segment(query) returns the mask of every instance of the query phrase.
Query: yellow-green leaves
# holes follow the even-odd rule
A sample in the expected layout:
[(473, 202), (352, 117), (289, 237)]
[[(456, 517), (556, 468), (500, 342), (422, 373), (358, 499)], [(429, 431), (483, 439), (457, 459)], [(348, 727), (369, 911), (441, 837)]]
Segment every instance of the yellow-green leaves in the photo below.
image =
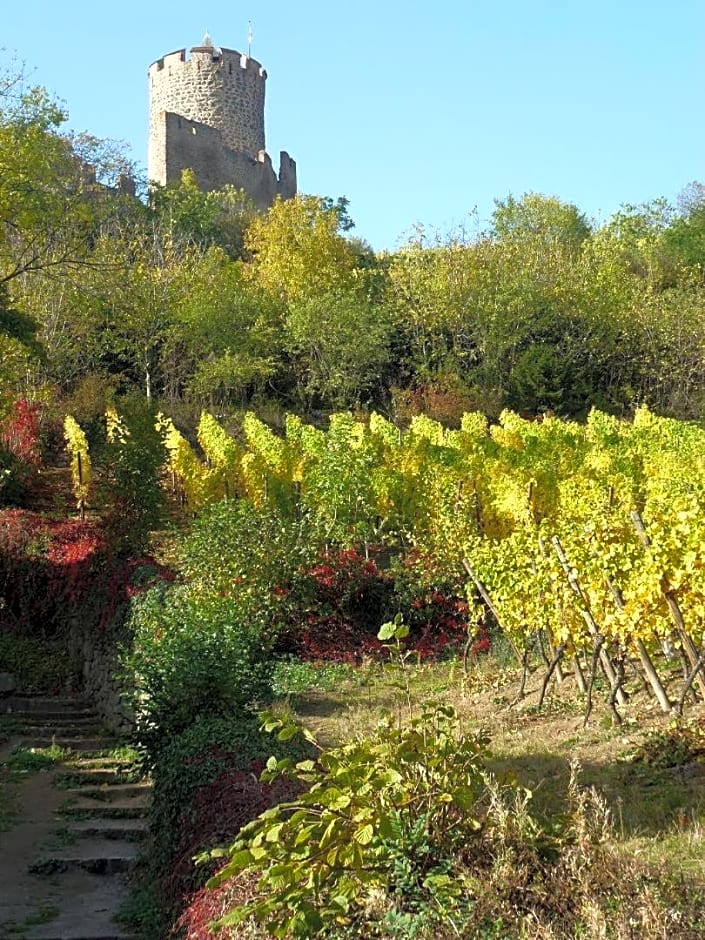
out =
[[(309, 787), (295, 801), (269, 810), (242, 830), (239, 838), (229, 850), (229, 862), (211, 882), (214, 886), (245, 869), (259, 875), (258, 899), (233, 911), (222, 923), (236, 923), (251, 914), (275, 936), (310, 938), (326, 926), (348, 923), (375, 893), (387, 889), (401, 870), (408, 870), (411, 885), (410, 904), (422, 903), (445, 913), (453, 910), (459, 899), (459, 881), (449, 875), (455, 853), (481, 830), (481, 814), (473, 811), (485, 788), (483, 740), (463, 733), (452, 707), (428, 704), (421, 715), (400, 728), (393, 720), (382, 722), (373, 738), (322, 751), (318, 758), (287, 764), (270, 757), (264, 777), (268, 779), (283, 770)], [(279, 736), (288, 728), (286, 720), (266, 716), (265, 727)]]
[(78, 508), (83, 511), (89, 494), (92, 475), (92, 467), (86, 435), (80, 426), (72, 416), (66, 415), (64, 422), (64, 435), (70, 458), (74, 494), (76, 499)]

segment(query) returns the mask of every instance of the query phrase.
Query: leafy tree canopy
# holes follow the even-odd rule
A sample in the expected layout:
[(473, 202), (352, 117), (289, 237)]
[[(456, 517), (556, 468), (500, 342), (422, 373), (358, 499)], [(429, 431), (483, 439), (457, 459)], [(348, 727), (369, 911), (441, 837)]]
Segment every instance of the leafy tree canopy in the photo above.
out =
[(558, 242), (572, 249), (578, 248), (591, 233), (591, 226), (583, 213), (574, 204), (564, 202), (555, 197), (530, 192), (517, 199), (510, 194), (505, 200), (495, 200), (495, 210), (492, 216), (491, 233), (500, 240), (522, 240), (538, 238), (546, 242)]

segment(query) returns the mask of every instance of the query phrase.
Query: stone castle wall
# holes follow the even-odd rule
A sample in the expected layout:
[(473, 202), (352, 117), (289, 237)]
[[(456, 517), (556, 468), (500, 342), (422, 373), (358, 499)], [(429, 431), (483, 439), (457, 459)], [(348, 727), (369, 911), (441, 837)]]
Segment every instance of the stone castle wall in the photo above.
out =
[(277, 195), (291, 199), (296, 193), (296, 177), (295, 164), (286, 153), (281, 153), (281, 171), (278, 179), (268, 154), (261, 150), (256, 161), (245, 153), (223, 146), (220, 132), (202, 123), (189, 120), (177, 114), (162, 111), (155, 127), (155, 133), (167, 172), (163, 183), (178, 182), (184, 169), (193, 169), (200, 189), (207, 191), (222, 188), (226, 183), (245, 190), (257, 208), (264, 210), (271, 206)]
[(174, 52), (154, 62), (149, 69), (150, 121), (148, 171), (150, 180), (162, 185), (179, 179), (184, 168), (192, 169), (201, 188), (205, 190), (217, 189), (229, 183), (245, 190), (258, 207), (267, 208), (278, 194), (287, 199), (296, 194), (296, 164), (286, 153), (282, 153), (280, 176), (275, 174), (265, 148), (264, 112), (266, 72), (259, 62), (235, 50), (215, 48), (212, 44), (191, 49)]

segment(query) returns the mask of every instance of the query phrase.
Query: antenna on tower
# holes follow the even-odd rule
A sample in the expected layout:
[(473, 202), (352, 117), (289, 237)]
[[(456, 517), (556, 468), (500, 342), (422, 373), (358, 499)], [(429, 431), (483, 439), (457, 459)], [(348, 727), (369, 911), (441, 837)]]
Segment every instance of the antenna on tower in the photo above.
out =
[(253, 37), (252, 26), (251, 21), (248, 21), (248, 58), (252, 57), (251, 56), (251, 49)]

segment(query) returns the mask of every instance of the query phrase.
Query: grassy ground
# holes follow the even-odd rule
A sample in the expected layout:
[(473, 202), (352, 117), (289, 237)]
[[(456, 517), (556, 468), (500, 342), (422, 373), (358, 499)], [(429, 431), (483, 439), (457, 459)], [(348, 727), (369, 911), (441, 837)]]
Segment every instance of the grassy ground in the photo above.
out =
[(614, 838), (628, 854), (664, 864), (674, 873), (690, 875), (705, 884), (705, 703), (687, 705), (682, 720), (663, 714), (641, 688), (632, 688), (629, 703), (621, 708), (622, 725), (614, 725), (602, 693), (597, 694), (589, 721), (584, 728), (584, 705), (571, 677), (553, 687), (541, 711), (537, 707), (540, 676), (531, 676), (525, 697), (517, 703), (518, 670), (503, 657), (487, 656), (466, 676), (458, 660), (403, 668), (371, 664), (358, 668), (292, 663), (279, 670), (280, 708), (291, 711), (326, 744), (339, 743), (370, 730), (385, 712), (397, 713), (401, 719), (422, 701), (433, 699), (451, 703), (471, 727), (490, 734), (491, 769), (499, 774), (510, 773), (533, 791), (533, 807), (548, 820), (564, 810), (571, 761), (579, 761), (582, 785), (596, 788), (610, 807)]

